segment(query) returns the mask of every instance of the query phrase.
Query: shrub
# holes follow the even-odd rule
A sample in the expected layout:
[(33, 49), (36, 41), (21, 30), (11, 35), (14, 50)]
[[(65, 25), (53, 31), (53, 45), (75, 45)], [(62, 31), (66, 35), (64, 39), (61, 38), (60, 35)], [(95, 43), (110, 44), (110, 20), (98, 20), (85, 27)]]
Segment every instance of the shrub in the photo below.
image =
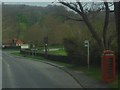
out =
[(73, 37), (71, 38), (65, 38), (64, 41), (64, 47), (68, 55), (71, 59), (72, 63), (76, 64), (85, 65), (86, 63), (86, 58), (85, 51), (86, 51), (84, 46), (83, 43), (80, 42), (78, 38)]
[[(72, 37), (70, 38), (65, 38), (64, 41), (64, 47), (68, 55), (71, 59), (72, 63), (80, 65), (87, 65), (87, 49), (84, 45), (84, 41), (80, 41), (80, 39), (76, 37)], [(99, 65), (100, 67), (101, 63), (101, 55), (102, 53), (99, 48), (97, 44), (98, 43), (93, 42), (95, 41), (90, 41), (90, 64), (97, 65)]]

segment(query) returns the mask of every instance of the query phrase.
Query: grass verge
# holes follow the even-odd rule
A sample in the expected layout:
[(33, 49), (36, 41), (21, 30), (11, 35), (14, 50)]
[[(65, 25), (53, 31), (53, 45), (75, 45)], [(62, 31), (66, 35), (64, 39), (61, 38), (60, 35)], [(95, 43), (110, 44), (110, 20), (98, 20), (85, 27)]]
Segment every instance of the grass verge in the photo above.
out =
[(67, 52), (66, 54), (65, 50), (61, 49), (53, 51), (51, 51), (47, 52), (50, 54), (55, 55), (60, 55), (67, 56)]

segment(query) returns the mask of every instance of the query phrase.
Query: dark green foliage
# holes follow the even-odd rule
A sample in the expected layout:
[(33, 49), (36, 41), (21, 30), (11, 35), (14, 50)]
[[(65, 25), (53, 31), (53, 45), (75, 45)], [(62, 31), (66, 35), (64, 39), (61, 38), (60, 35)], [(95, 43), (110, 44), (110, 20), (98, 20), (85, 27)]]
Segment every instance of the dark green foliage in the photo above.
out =
[(26, 16), (22, 14), (18, 14), (16, 17), (17, 21), (20, 23), (28, 23), (27, 17)]
[(64, 45), (65, 49), (68, 54), (69, 58), (70, 57), (72, 61), (72, 63), (79, 65), (79, 64), (82, 65), (86, 65), (86, 55), (84, 54), (86, 50), (84, 49), (86, 49), (82, 43), (80, 43), (79, 39), (75, 37), (71, 37), (73, 38), (68, 38), (64, 39)]
[(100, 46), (99, 48), (97, 44), (95, 44), (91, 46), (90, 49), (90, 64), (95, 65), (99, 65), (100, 67), (101, 63), (101, 59), (102, 51), (100, 50)]
[[(79, 40), (79, 38), (75, 37), (72, 37), (64, 39), (64, 46), (66, 51), (68, 55), (72, 60), (72, 63), (79, 65), (87, 65), (87, 49), (84, 45), (84, 42)], [(101, 63), (101, 59), (102, 51), (100, 50), (100, 46), (99, 48), (97, 43), (91, 43), (90, 41), (90, 65), (99, 65), (100, 67)]]

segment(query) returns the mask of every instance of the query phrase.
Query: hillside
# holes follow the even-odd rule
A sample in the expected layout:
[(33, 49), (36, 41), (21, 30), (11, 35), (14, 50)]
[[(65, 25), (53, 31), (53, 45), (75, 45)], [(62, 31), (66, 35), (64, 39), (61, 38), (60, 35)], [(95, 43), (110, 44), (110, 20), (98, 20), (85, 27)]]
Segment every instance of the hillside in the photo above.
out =
[[(85, 24), (83, 23), (85, 22), (79, 22), (67, 19), (64, 15), (68, 16), (78, 18), (78, 15), (71, 11), (68, 11), (65, 7), (61, 6), (54, 5), (49, 5), (45, 7), (37, 6), (19, 5), (14, 5), (4, 4), (2, 7), (2, 12), (3, 16), (2, 21), (2, 29), (3, 43), (6, 42), (12, 41), (13, 37), (14, 38), (20, 39), (27, 43), (33, 42), (40, 45), (41, 43), (42, 45), (44, 37), (48, 37), (49, 44), (62, 44), (64, 38), (75, 37), (79, 37), (81, 42), (85, 41), (84, 40), (89, 38), (90, 40), (94, 40), (93, 39), (91, 36), (91, 35), (87, 29)], [(103, 12), (99, 12), (89, 16), (91, 20), (91, 21), (95, 28), (97, 33), (99, 33), (100, 37), (102, 36), (102, 30), (103, 24), (100, 24), (104, 22), (104, 14)], [(107, 33), (110, 33), (107, 35), (111, 35), (114, 31), (115, 29), (114, 20), (114, 16), (112, 13), (110, 17), (110, 22), (109, 29)]]
[[(33, 41), (41, 43), (43, 42), (43, 38), (47, 36), (48, 36), (50, 44), (61, 44), (64, 37), (66, 37), (66, 33), (68, 33), (75, 30), (76, 26), (77, 26), (77, 29), (79, 29), (79, 25), (77, 25), (75, 25), (80, 23), (74, 22), (65, 21), (65, 18), (62, 16), (61, 16), (63, 12), (72, 13), (72, 12), (67, 11), (64, 7), (60, 6), (50, 6), (44, 7), (21, 5), (10, 5), (6, 4), (8, 5), (3, 5), (3, 17), (2, 21), (3, 29), (3, 42), (6, 42), (6, 40), (10, 39), (12, 40), (14, 38), (18, 38), (23, 40), (27, 43)], [(72, 24), (75, 23), (77, 23), (76, 24)]]

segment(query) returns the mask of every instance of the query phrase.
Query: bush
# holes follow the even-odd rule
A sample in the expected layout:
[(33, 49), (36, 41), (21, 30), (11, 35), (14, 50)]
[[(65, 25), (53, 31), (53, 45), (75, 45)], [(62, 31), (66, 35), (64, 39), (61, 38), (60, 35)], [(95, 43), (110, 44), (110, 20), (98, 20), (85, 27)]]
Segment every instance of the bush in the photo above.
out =
[(85, 50), (86, 51), (84, 46), (83, 43), (80, 42), (78, 38), (77, 38), (71, 37), (73, 38), (68, 38), (64, 39), (64, 47), (68, 55), (71, 59), (72, 63), (76, 64), (85, 65), (86, 65), (86, 57), (85, 52), (86, 54)]
[[(68, 38), (64, 39), (64, 47), (68, 55), (71, 59), (72, 63), (80, 65), (87, 65), (87, 49), (84, 45), (84, 41), (80, 41), (80, 39), (76, 37), (71, 37), (73, 38)], [(90, 64), (97, 65), (99, 65), (100, 67), (101, 63), (101, 55), (102, 53), (99, 48), (96, 42), (95, 44), (94, 41), (90, 41)]]
[(98, 46), (97, 44), (93, 44), (95, 45), (91, 45), (90, 50), (90, 64), (97, 65), (99, 65), (100, 67), (101, 63), (101, 58), (102, 52)]

